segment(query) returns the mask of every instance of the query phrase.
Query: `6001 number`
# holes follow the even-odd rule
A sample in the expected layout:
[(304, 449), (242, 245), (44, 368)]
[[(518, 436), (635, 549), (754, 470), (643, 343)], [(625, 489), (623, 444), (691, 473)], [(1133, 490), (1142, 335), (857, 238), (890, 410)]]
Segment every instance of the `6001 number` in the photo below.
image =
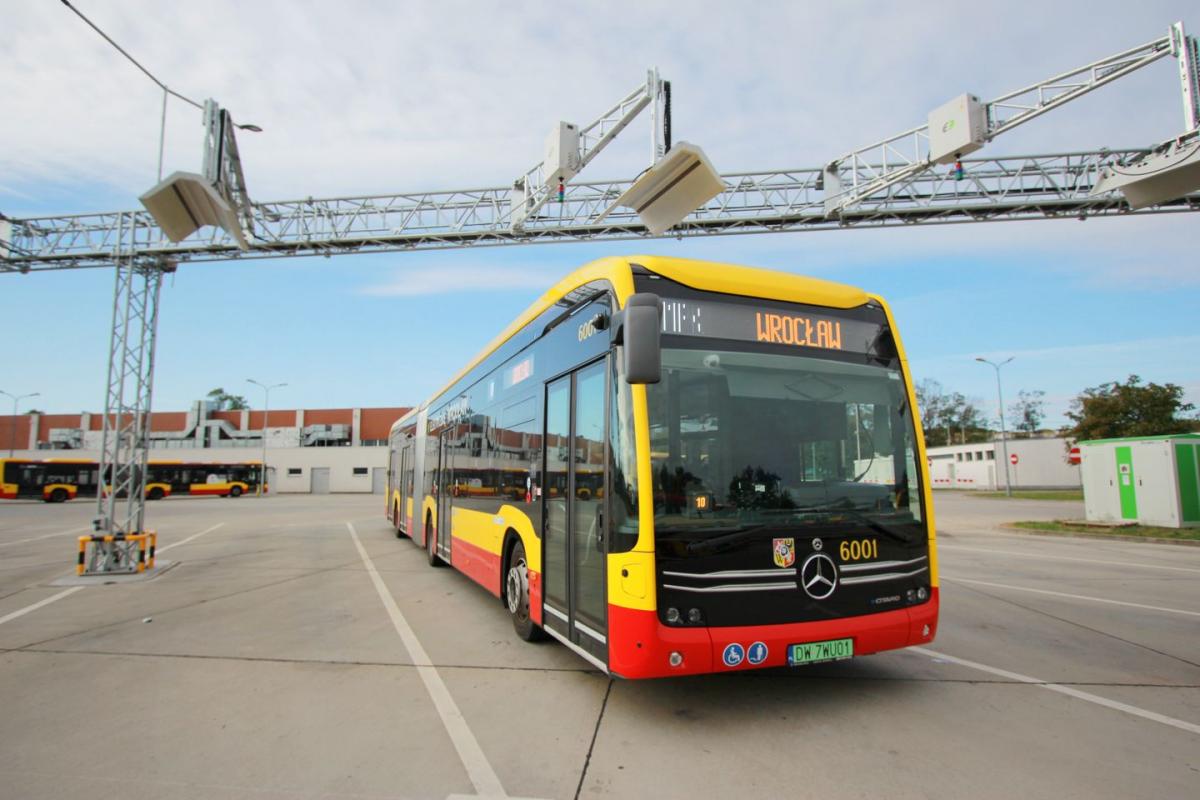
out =
[(878, 542), (874, 539), (843, 541), (839, 547), (839, 554), (843, 563), (878, 558)]

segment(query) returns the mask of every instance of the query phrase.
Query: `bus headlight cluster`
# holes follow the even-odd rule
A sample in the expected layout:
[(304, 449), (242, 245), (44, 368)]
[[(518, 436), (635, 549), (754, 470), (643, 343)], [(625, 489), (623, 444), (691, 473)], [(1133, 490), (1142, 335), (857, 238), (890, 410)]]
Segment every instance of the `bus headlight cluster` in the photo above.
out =
[(929, 596), (928, 588), (922, 585), (914, 589), (908, 589), (906, 592), (906, 598), (909, 603), (918, 603), (926, 601)]
[(671, 625), (682, 625), (684, 624), (697, 625), (703, 624), (704, 619), (702, 611), (697, 608), (692, 608), (687, 610), (686, 615), (679, 609), (674, 607), (669, 607), (666, 611), (665, 618), (667, 623)]

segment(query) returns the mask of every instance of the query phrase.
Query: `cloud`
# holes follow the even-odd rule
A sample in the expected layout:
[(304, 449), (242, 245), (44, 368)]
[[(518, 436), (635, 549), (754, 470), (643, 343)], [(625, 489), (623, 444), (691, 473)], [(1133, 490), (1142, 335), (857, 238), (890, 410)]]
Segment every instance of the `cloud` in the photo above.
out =
[[(290, 2), (238, 3), (232, 0), (165, 6), (152, 0), (123, 0), (80, 8), (169, 86), (196, 100), (214, 96), (241, 121), (258, 123), (266, 132), (238, 138), (252, 196), (262, 200), (504, 185), (540, 159), (545, 134), (558, 118), (585, 124), (644, 79), (646, 66), (656, 63), (673, 85), (675, 137), (700, 142), (723, 172), (810, 166), (924, 121), (927, 110), (968, 89), (989, 98), (1163, 34), (1189, 5), (1182, 2), (1142, 2), (1135, 22), (1112, 25), (1127, 9), (1115, 0), (1078, 6), (1019, 2), (994, 7), (929, 2), (917, 16), (907, 6), (860, 2), (817, 5), (780, 2), (741, 4), (696, 0), (681, 18), (677, 3), (627, 0), (572, 8), (568, 19), (539, 2), (344, 3)], [(59, 3), (19, 3), (6, 10), (5, 68), (0, 73), (7, 125), (0, 127), (0, 171), (11, 185), (49, 180), (105, 183), (133, 200), (155, 181), (162, 96), (160, 90)], [(988, 147), (987, 153), (1044, 152), (1150, 144), (1177, 133), (1178, 82), (1164, 62), (1020, 128)], [(199, 112), (176, 99), (167, 104), (167, 170), (199, 168), (201, 133)], [(630, 177), (647, 164), (645, 115), (587, 170), (595, 178)]]
[(548, 289), (561, 275), (552, 268), (504, 266), (500, 265), (448, 265), (434, 268), (408, 269), (398, 269), (391, 280), (385, 283), (366, 286), (356, 290), (360, 294), (383, 297), (406, 297), (452, 293), (508, 291), (536, 289)]

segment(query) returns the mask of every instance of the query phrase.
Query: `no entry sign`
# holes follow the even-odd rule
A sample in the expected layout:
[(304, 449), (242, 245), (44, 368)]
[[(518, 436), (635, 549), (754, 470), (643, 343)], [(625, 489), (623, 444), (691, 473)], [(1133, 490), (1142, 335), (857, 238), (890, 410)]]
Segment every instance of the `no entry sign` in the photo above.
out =
[(1018, 455), (1016, 453), (1012, 453), (1009, 458), (1011, 465), (1017, 465), (1019, 461)]

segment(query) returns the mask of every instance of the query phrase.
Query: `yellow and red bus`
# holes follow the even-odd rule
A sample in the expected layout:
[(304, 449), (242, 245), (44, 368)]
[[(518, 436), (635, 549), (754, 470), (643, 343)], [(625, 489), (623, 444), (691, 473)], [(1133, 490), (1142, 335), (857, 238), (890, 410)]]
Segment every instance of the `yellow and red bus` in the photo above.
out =
[(855, 287), (747, 267), (653, 256), (602, 259), (579, 269), (544, 294), (439, 392), (395, 423), (390, 432), (387, 513), (398, 534), (423, 547), (430, 565), (451, 564), (505, 603), (518, 635), (528, 640), (550, 635), (610, 675), (640, 678), (816, 663), (931, 642), (936, 634), (939, 595), (930, 483), (909, 370), (891, 312), (883, 299)]
[[(95, 497), (99, 483), (99, 466), (97, 462), (85, 459), (46, 459), (0, 458), (0, 499), (38, 499), (48, 502), (63, 502), (80, 497)], [(147, 466), (145, 494), (147, 499), (156, 500), (175, 494), (207, 495), (236, 497), (257, 491), (262, 462), (211, 463), (153, 460)]]

